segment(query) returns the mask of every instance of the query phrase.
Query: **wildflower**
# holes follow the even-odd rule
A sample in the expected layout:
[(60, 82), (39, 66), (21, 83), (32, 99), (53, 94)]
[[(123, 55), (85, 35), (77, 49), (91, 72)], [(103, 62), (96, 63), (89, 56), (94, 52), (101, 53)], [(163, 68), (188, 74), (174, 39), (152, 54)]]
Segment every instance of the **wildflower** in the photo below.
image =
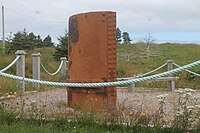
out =
[(97, 101), (97, 99), (94, 100)]
[(164, 94), (157, 96), (159, 102), (164, 102), (165, 99), (168, 94)]
[(37, 103), (34, 101), (34, 100), (30, 102), (32, 103)]
[(200, 99), (200, 95), (197, 95), (193, 97), (196, 101), (197, 100)]
[(182, 89), (180, 88), (177, 90), (175, 90), (175, 93), (183, 94), (184, 93), (185, 94), (186, 93), (191, 96), (191, 93), (194, 93), (196, 91), (189, 88)]
[(15, 95), (18, 93), (14, 92)]
[(180, 89), (173, 91), (176, 93), (182, 94), (184, 91), (183, 90), (179, 88)]
[(9, 92), (11, 94), (14, 92)]
[(183, 111), (177, 111), (176, 113), (176, 117), (177, 116), (183, 115)]
[(196, 108), (193, 106), (187, 106), (188, 111), (191, 111)]
[(183, 89), (187, 92), (194, 92), (196, 91), (189, 88), (188, 88)]
[(10, 96), (9, 94), (7, 97), (8, 99), (12, 97)]
[(13, 98), (16, 98), (16, 96), (13, 96)]
[(164, 99), (160, 99), (157, 101), (161, 102), (164, 102)]
[(192, 106), (187, 106), (187, 109), (194, 109), (196, 107)]
[[(167, 96), (169, 95), (167, 94), (163, 94), (158, 96), (157, 97), (157, 98), (162, 99), (164, 100), (166, 97)], [(161, 100), (161, 101), (162, 101), (163, 100)]]
[(200, 109), (200, 105), (195, 105), (195, 109), (196, 108)]
[(143, 112), (141, 112), (141, 115), (143, 116), (147, 115)]
[(132, 115), (133, 114), (132, 110), (130, 113), (129, 111), (129, 115)]
[(186, 94), (186, 95), (191, 96), (193, 95), (189, 92), (187, 93)]

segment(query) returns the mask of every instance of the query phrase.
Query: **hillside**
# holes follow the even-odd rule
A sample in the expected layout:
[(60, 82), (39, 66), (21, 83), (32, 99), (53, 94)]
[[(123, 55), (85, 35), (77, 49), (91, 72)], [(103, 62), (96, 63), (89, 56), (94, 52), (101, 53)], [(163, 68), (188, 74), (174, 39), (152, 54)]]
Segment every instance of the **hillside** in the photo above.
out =
[[(191, 63), (200, 59), (199, 53), (200, 51), (200, 47), (199, 45), (189, 44), (174, 44), (164, 43), (166, 44), (154, 45), (150, 48), (150, 51), (152, 51), (152, 57), (146, 58), (145, 57), (145, 50), (146, 52), (144, 45), (140, 44), (132, 45), (120, 45), (122, 44), (117, 45), (118, 61), (117, 68), (119, 73), (120, 72), (121, 72), (118, 76), (122, 77), (127, 76), (137, 75), (138, 74), (148, 72), (160, 66), (165, 63), (166, 63), (167, 60), (173, 60), (176, 64), (183, 65), (190, 63)], [(180, 79), (176, 82), (176, 87), (190, 87), (194, 89), (200, 89), (200, 85), (198, 83), (200, 79), (199, 77), (195, 77), (190, 74), (186, 72), (182, 72), (178, 75), (174, 76), (179, 76)], [(159, 82), (148, 83), (146, 82), (141, 84), (150, 87), (166, 87), (166, 82)], [(198, 67), (193, 67), (191, 70), (195, 72), (200, 73), (200, 66), (196, 66)], [(166, 66), (165, 68), (162, 69), (157, 72), (163, 72), (167, 70)], [(129, 62), (127, 59), (127, 54), (129, 54)]]

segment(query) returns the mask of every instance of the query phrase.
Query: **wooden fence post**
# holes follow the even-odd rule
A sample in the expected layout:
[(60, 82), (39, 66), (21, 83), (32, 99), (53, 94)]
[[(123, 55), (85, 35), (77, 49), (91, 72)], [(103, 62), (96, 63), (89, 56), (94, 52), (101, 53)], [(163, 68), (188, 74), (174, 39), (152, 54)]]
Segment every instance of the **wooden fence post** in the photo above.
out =
[[(18, 50), (15, 52), (16, 56), (20, 56), (20, 57), (17, 62), (16, 65), (16, 75), (21, 77), (25, 77), (25, 58), (26, 52), (23, 50)], [(19, 85), (19, 90), (23, 92), (24, 90), (25, 92), (25, 83), (22, 79), (22, 81), (17, 81)]]
[[(40, 80), (40, 53), (33, 53), (32, 56), (32, 64), (33, 62), (32, 67), (32, 78), (38, 80)], [(40, 84), (37, 84), (33, 83), (33, 88), (37, 89), (38, 91), (40, 88)]]
[(135, 87), (135, 83), (131, 83), (133, 84), (128, 85), (128, 92), (134, 92), (136, 88)]
[[(174, 91), (175, 87), (175, 81), (173, 80), (169, 80), (168, 83), (168, 90), (170, 91)], [(167, 60), (168, 71), (172, 70), (173, 68), (173, 60)], [(172, 77), (172, 74), (170, 74), (169, 77)]]

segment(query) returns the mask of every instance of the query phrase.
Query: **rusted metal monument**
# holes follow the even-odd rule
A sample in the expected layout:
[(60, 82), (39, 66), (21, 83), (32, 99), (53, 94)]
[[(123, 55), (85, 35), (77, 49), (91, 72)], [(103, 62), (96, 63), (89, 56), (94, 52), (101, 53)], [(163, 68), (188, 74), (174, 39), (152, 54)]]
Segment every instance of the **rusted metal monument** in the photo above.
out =
[[(101, 82), (116, 81), (116, 13), (114, 12), (104, 11), (106, 12), (92, 12), (74, 15), (69, 18), (69, 38), (68, 42), (69, 46), (68, 57), (68, 82), (73, 83), (90, 83)], [(116, 105), (116, 87), (100, 87), (98, 88), (68, 88), (68, 103), (69, 107), (76, 108), (83, 108), (87, 110), (95, 110), (97, 111), (107, 109), (113, 109)]]

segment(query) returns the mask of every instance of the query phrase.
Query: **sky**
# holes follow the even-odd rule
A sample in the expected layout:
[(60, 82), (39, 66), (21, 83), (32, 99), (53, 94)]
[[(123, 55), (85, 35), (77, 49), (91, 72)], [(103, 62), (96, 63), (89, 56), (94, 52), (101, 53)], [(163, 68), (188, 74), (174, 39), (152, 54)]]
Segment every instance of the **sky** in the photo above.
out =
[[(8, 36), (10, 32), (15, 33), (24, 29), (25, 27), (28, 31), (33, 32), (37, 35), (41, 35), (43, 39), (47, 34), (52, 36), (54, 42), (58, 42), (57, 38), (63, 35), (66, 29), (68, 31), (68, 19), (70, 16), (75, 14), (93, 11), (115, 11), (117, 14), (117, 25), (121, 30), (123, 32), (128, 32), (134, 42), (141, 40), (150, 32), (154, 38), (158, 42), (167, 42), (196, 43), (200, 43), (200, 0), (0, 0), (0, 5), (5, 7), (5, 25), (6, 35)], [(2, 25), (0, 31), (0, 38), (2, 38)], [(1, 26), (2, 22), (1, 20), (0, 24)]]

